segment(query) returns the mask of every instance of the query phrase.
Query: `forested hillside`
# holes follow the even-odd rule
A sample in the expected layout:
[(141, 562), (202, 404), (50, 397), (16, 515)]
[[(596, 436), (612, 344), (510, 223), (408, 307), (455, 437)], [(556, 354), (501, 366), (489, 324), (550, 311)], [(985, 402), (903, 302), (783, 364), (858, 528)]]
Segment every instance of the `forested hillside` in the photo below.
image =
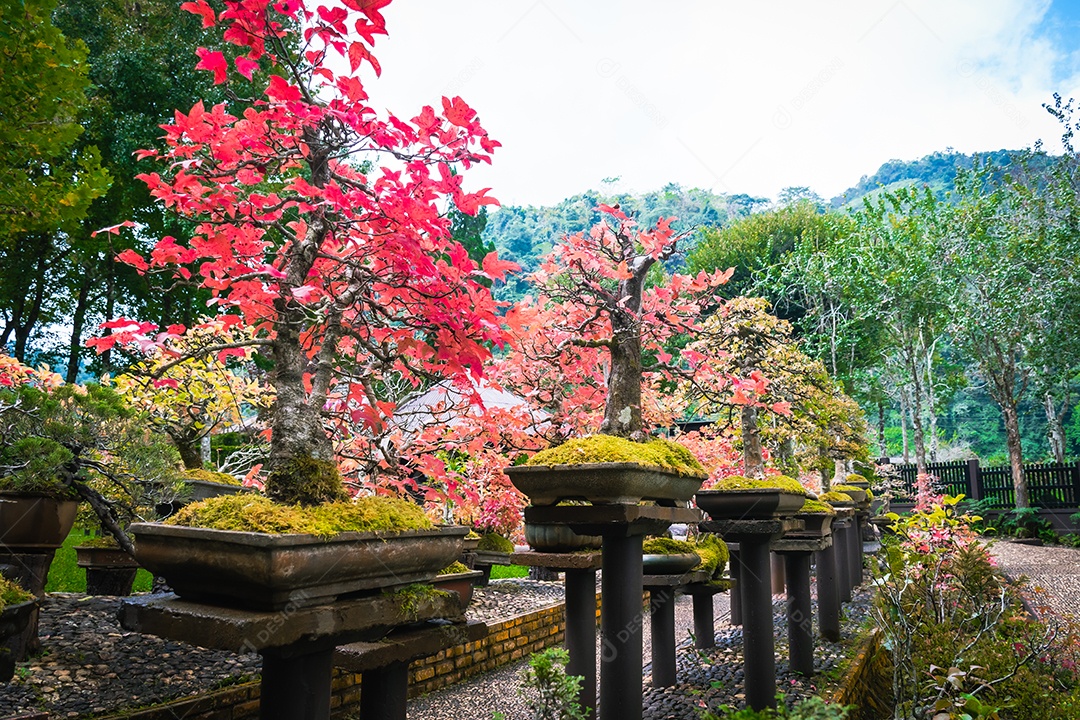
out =
[[(970, 170), (976, 156), (949, 151), (933, 153), (917, 160), (907, 161), (894, 159), (886, 162), (872, 175), (862, 177), (855, 185), (828, 201), (831, 209), (858, 208), (865, 197), (875, 197), (884, 191), (891, 191), (910, 186), (928, 186), (938, 199), (943, 199), (946, 193), (953, 190), (957, 169)], [(978, 157), (998, 165), (1006, 165), (1016, 151), (1002, 150), (982, 152)]]
[(483, 235), (484, 242), (494, 244), (500, 255), (521, 265), (522, 271), (510, 279), (506, 285), (498, 289), (499, 299), (514, 301), (527, 294), (528, 287), (526, 276), (538, 267), (539, 262), (552, 248), (554, 243), (564, 235), (586, 231), (601, 218), (595, 207), (599, 204), (618, 205), (642, 225), (650, 226), (663, 216), (679, 218), (672, 224), (676, 231), (692, 233), (683, 246), (689, 250), (696, 242), (702, 228), (720, 226), (728, 223), (730, 219), (750, 214), (755, 208), (766, 205), (768, 200), (744, 195), (717, 195), (706, 190), (684, 188), (675, 184), (670, 184), (659, 190), (638, 195), (620, 194), (606, 195), (594, 190), (570, 197), (553, 206), (504, 206), (490, 213)]

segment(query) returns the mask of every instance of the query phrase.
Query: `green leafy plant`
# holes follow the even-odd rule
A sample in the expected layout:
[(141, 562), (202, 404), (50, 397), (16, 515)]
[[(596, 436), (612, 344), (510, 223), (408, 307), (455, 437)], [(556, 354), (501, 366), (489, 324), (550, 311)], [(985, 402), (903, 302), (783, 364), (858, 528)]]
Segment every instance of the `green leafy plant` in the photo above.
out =
[(552, 647), (535, 654), (530, 658), (529, 666), (522, 674), (522, 686), (534, 692), (525, 694), (529, 715), (532, 720), (585, 720), (589, 715), (589, 709), (582, 708), (578, 700), (582, 677), (567, 675), (565, 669), (569, 656), (565, 649)]
[[(1029, 507), (1015, 508), (1002, 517), (1000, 524), (1001, 533), (1021, 538), (1039, 538), (1047, 531), (1052, 532), (1052, 524), (1047, 520), (1039, 515), (1039, 508)], [(1056, 540), (1056, 533), (1052, 536)]]

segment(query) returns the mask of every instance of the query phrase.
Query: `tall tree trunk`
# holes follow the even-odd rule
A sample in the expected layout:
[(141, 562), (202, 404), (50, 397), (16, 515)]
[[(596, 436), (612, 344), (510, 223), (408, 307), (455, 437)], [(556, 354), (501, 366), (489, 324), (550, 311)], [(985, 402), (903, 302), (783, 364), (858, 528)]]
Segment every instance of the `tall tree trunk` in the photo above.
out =
[(923, 411), (922, 402), (923, 389), (920, 381), (921, 369), (916, 361), (914, 352), (905, 352), (908, 368), (913, 384), (911, 392), (911, 407), (912, 427), (914, 439), (917, 473), (922, 474), (926, 473), (926, 455), (925, 436), (922, 421), (922, 415)]
[(758, 415), (757, 408), (747, 405), (743, 405), (741, 415), (741, 431), (743, 446), (744, 474), (749, 478), (764, 478), (764, 466), (763, 451), (758, 423)]
[(80, 367), (81, 339), (88, 307), (91, 282), (89, 273), (85, 273), (80, 283), (72, 320), (72, 329), (70, 341), (66, 377), (66, 383), (76, 383)]
[(877, 428), (878, 432), (879, 460), (888, 457), (888, 451), (885, 434), (885, 411), (883, 402), (879, 401), (877, 404), (878, 418)]
[[(1065, 462), (1065, 436), (1063, 424), (1063, 413), (1059, 412), (1051, 392), (1047, 390), (1044, 400), (1044, 407), (1046, 412), (1048, 441), (1056, 463), (1062, 466)], [(1068, 407), (1066, 401), (1062, 407)]]
[(929, 460), (935, 463), (938, 459), (938, 449), (939, 445), (937, 429), (936, 402), (936, 394), (933, 371), (933, 360), (935, 341), (925, 350), (926, 390), (926, 395), (929, 425)]
[(906, 389), (901, 387), (899, 392), (900, 398), (900, 423), (902, 439), (902, 449), (903, 463), (906, 464), (910, 463), (909, 442), (907, 428), (909, 411), (908, 408), (907, 393)]
[(1001, 405), (1006, 434), (1006, 441), (1015, 495), (1015, 507), (1020, 508), (1030, 507), (1030, 500), (1026, 478), (1024, 473), (1021, 441), (1016, 402)]

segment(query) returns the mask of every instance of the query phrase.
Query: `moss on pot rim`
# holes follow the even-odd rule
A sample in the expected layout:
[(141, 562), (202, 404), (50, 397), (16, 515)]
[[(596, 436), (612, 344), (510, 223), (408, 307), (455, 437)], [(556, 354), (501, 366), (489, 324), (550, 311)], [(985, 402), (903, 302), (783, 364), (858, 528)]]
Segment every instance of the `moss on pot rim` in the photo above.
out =
[(784, 492), (806, 496), (808, 491), (797, 481), (787, 476), (779, 475), (761, 479), (754, 479), (741, 476), (730, 476), (719, 481), (712, 487), (716, 490), (780, 490)]
[(846, 503), (853, 504), (854, 502), (851, 496), (845, 493), (833, 490), (819, 496), (819, 500), (832, 504), (841, 503)]
[(494, 532), (488, 532), (482, 536), (476, 550), (492, 552), (510, 553), (514, 551), (514, 545), (506, 538)]
[(804, 514), (816, 514), (835, 515), (836, 513), (832, 506), (825, 502), (808, 498), (804, 502), (803, 507), (797, 512)]
[(656, 554), (661, 555), (694, 553), (698, 555), (701, 561), (696, 569), (708, 572), (710, 579), (719, 579), (726, 568), (729, 557), (728, 547), (722, 540), (714, 535), (707, 534), (698, 537), (695, 542), (685, 541), (664, 537), (649, 538), (643, 542), (643, 554)]
[(233, 486), (241, 486), (242, 482), (231, 475), (227, 473), (213, 471), (201, 468), (185, 470), (183, 474), (185, 480), (195, 480)]
[(659, 467), (683, 475), (701, 475), (705, 472), (703, 467), (685, 447), (666, 439), (658, 438), (645, 443), (639, 443), (623, 438), (607, 435), (595, 435), (584, 438), (578, 438), (539, 452), (526, 461), (525, 465), (574, 465), (578, 464), (628, 462)]
[(2, 612), (9, 606), (16, 605), (34, 599), (34, 595), (27, 591), (17, 584), (0, 575), (0, 612)]
[(344, 532), (397, 531), (430, 529), (433, 525), (419, 506), (401, 499), (375, 496), (308, 507), (278, 504), (261, 495), (240, 494), (216, 497), (188, 505), (167, 520), (166, 524), (214, 529), (275, 534), (311, 534), (326, 538)]

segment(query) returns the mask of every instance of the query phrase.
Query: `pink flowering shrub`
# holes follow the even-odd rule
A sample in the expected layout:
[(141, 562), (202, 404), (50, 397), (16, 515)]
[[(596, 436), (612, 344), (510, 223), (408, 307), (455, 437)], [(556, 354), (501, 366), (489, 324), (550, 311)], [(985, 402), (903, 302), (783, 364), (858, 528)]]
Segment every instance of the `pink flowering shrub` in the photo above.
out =
[(1024, 613), (1016, 587), (996, 568), (987, 546), (979, 540), (971, 525), (981, 518), (959, 513), (957, 507), (963, 496), (935, 495), (928, 476), (922, 475), (917, 483), (917, 508), (906, 518), (890, 513), (894, 535), (885, 540), (874, 567), (874, 615), (892, 655), (897, 706), (896, 717), (994, 717), (1006, 700), (997, 690), (1019, 676), (1020, 671), (1044, 655), (1054, 639), (1056, 628), (1031, 621)]

